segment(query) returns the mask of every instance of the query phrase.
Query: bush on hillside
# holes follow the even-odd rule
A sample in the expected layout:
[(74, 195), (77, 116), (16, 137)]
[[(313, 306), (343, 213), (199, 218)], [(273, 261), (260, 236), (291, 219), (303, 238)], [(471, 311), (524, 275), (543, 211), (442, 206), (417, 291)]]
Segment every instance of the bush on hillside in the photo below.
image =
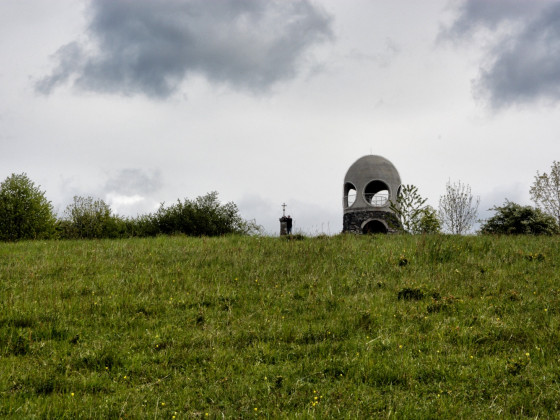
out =
[(416, 233), (425, 234), (436, 234), (441, 233), (441, 222), (439, 218), (435, 209), (430, 206), (427, 206), (422, 209), (420, 214)]
[(51, 237), (55, 231), (55, 218), (51, 204), (46, 198), (44, 192), (29, 179), (25, 173), (20, 174), (13, 174), (4, 180), (0, 185), (0, 240), (7, 241), (14, 241), (24, 239), (42, 239)]
[(118, 219), (121, 227), (119, 231), (123, 237), (149, 237), (156, 236), (161, 232), (159, 232), (157, 224), (153, 215), (140, 215), (134, 218), (128, 218)]
[(85, 239), (114, 238), (126, 236), (126, 222), (118, 217), (111, 214), (110, 206), (106, 204), (103, 200), (90, 197), (86, 197), (74, 196), (72, 204), (68, 205), (64, 213), (63, 219), (59, 221), (58, 228), (60, 237), (67, 239)]
[(218, 199), (218, 192), (211, 192), (194, 200), (185, 199), (182, 203), (179, 199), (176, 204), (166, 207), (162, 204), (158, 210), (151, 218), (154, 227), (153, 231), (162, 234), (184, 234), (192, 236), (215, 236), (233, 233), (242, 234), (251, 234), (259, 232), (259, 227), (252, 222), (244, 221), (239, 214), (237, 206), (232, 202), (221, 204)]
[(480, 231), (483, 234), (518, 234), (551, 235), (559, 232), (559, 227), (554, 217), (545, 213), (539, 209), (529, 206), (523, 206), (506, 200), (505, 204), (500, 207), (496, 206), (492, 208), (496, 213), (493, 217), (483, 222)]

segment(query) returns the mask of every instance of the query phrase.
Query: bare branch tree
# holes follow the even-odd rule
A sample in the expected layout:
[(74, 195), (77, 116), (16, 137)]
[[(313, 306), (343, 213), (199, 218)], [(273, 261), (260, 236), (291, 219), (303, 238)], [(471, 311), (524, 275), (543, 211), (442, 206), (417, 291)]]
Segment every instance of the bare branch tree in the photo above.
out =
[(480, 197), (473, 198), (470, 186), (459, 181), (453, 184), (449, 180), (446, 186), (446, 193), (440, 197), (438, 214), (445, 230), (453, 234), (466, 234), (472, 227), (477, 218), (478, 208), (480, 201)]
[(540, 209), (556, 218), (557, 221), (560, 225), (560, 162), (554, 161), (552, 165), (550, 175), (546, 173), (541, 174), (537, 171), (534, 182), (530, 189), (530, 195), (532, 200), (536, 205)]

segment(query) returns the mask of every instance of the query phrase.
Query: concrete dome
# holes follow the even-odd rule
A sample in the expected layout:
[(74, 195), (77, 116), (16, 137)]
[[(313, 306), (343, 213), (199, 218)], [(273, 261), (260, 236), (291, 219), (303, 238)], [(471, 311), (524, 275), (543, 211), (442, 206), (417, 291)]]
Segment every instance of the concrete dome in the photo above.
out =
[[(351, 211), (368, 208), (381, 208), (387, 210), (391, 201), (395, 202), (401, 182), (400, 176), (395, 166), (388, 160), (382, 156), (374, 155), (368, 155), (360, 158), (350, 166), (344, 179), (344, 211)], [(352, 198), (352, 194), (355, 194), (355, 199)]]
[(367, 182), (374, 179), (380, 179), (392, 184), (401, 184), (400, 176), (395, 166), (390, 161), (383, 157), (378, 155), (367, 155), (360, 158), (350, 166), (345, 177), (345, 182), (356, 182), (360, 181)]

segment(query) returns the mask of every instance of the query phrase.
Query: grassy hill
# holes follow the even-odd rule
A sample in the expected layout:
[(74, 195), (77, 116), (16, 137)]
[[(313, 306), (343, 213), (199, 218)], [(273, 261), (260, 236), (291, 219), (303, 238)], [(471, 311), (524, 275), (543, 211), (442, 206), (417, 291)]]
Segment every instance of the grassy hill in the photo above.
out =
[(43, 417), (152, 418), (326, 418), (433, 418), (560, 417), (560, 237), (340, 236), (293, 240), (233, 236), (217, 238), (161, 237), (150, 239), (0, 243), (0, 416), (11, 418)]

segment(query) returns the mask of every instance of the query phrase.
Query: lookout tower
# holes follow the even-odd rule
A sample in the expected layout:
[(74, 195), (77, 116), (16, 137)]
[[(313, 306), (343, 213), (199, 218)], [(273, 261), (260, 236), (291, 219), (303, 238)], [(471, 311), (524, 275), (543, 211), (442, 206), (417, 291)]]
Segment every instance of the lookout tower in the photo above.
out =
[(344, 179), (343, 194), (343, 232), (360, 233), (396, 233), (400, 226), (400, 221), (390, 207), (391, 202), (396, 202), (397, 197), (400, 192), (401, 182), (399, 173), (393, 164), (382, 156), (374, 155), (365, 155), (352, 164), (348, 170)]

